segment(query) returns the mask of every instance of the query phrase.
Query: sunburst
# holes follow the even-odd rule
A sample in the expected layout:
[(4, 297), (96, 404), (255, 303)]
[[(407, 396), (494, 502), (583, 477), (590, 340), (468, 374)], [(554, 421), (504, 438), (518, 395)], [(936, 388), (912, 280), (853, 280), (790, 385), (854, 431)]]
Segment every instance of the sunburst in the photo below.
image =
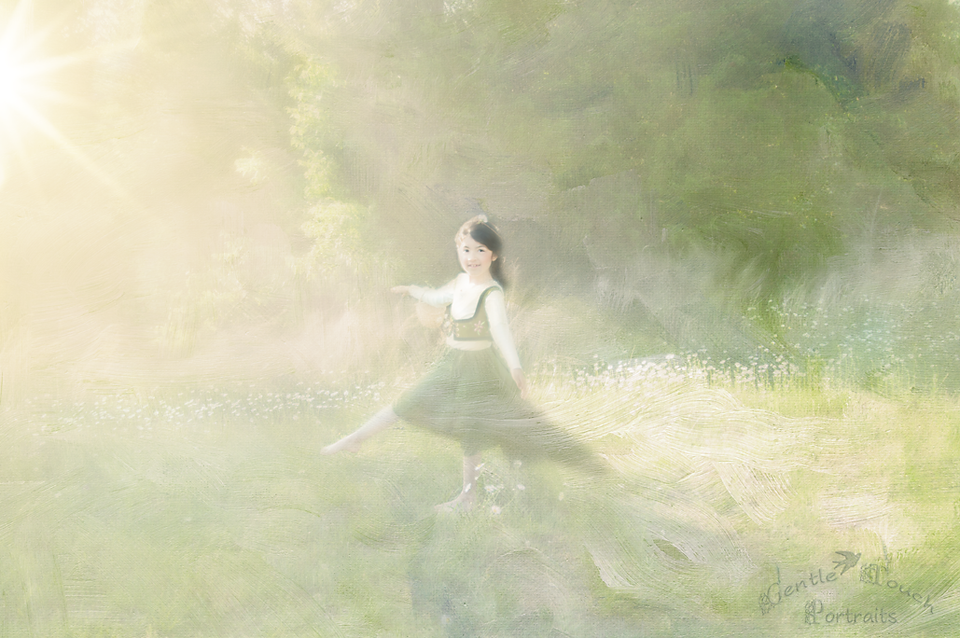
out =
[(30, 164), (29, 139), (38, 133), (54, 142), (56, 146), (74, 158), (82, 167), (108, 185), (118, 190), (116, 183), (87, 157), (47, 116), (47, 110), (54, 105), (80, 105), (80, 100), (55, 88), (58, 72), (96, 57), (104, 52), (91, 50), (65, 55), (49, 55), (44, 49), (56, 27), (52, 24), (35, 31), (32, 24), (32, 0), (20, 0), (6, 21), (0, 16), (0, 131), (0, 186), (4, 183), (7, 163), (14, 154), (24, 166)]

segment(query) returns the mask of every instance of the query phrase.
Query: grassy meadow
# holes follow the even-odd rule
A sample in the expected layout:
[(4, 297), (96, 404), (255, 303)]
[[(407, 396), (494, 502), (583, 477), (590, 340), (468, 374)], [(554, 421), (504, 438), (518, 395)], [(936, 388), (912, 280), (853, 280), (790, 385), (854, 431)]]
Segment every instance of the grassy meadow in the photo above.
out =
[[(3, 412), (0, 475), (0, 636), (631, 636), (777, 636), (804, 632), (944, 636), (958, 623), (960, 480), (955, 462), (960, 452), (960, 404), (950, 394), (889, 386), (885, 392), (778, 370), (775, 384), (741, 366), (721, 370), (690, 355), (574, 368), (545, 366), (533, 379), (537, 403), (591, 444), (611, 468), (603, 477), (556, 466), (514, 462), (493, 451), (485, 454), (478, 507), (468, 514), (436, 514), (432, 508), (458, 492), (461, 458), (457, 444), (405, 426), (367, 442), (360, 454), (320, 457), (319, 448), (345, 433), (396, 393), (391, 382), (329, 376), (273, 384), (170, 385), (72, 396), (37, 396)], [(860, 555), (841, 575), (842, 550)]]

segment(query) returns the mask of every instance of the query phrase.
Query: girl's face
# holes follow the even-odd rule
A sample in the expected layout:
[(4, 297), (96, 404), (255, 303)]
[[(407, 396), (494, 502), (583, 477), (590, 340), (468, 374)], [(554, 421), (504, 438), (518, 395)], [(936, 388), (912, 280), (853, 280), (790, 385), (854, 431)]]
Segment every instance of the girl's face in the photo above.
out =
[(461, 236), (458, 248), (458, 255), (461, 267), (470, 277), (474, 282), (482, 282), (490, 279), (490, 266), (498, 257), (484, 245), (479, 243), (470, 236)]

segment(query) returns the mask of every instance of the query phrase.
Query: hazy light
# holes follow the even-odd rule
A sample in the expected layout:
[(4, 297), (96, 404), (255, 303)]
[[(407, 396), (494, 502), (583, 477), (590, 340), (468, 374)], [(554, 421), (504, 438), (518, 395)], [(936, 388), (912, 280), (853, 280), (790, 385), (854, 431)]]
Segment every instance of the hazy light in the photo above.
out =
[(122, 189), (73, 143), (62, 132), (44, 113), (45, 107), (54, 104), (78, 104), (78, 100), (56, 88), (56, 73), (66, 68), (96, 57), (104, 52), (94, 49), (68, 55), (51, 56), (43, 52), (43, 45), (55, 30), (53, 24), (41, 29), (34, 29), (30, 22), (31, 0), (21, 0), (6, 22), (0, 22), (0, 186), (12, 150), (23, 164), (29, 164), (30, 155), (25, 145), (30, 133), (38, 132), (55, 143), (57, 147), (71, 156), (85, 169), (119, 193)]
[(21, 92), (23, 88), (23, 72), (18, 60), (17, 61), (9, 51), (0, 51), (0, 106), (6, 110), (12, 105), (21, 101)]

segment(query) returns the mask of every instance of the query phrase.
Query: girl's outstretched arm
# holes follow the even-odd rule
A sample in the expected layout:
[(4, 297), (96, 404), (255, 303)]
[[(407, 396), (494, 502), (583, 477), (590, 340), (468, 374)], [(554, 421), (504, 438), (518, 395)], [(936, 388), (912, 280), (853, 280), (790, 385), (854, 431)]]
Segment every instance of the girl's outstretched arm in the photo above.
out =
[(396, 286), (391, 288), (391, 292), (408, 295), (429, 305), (440, 307), (448, 305), (452, 302), (456, 279), (437, 289), (431, 289), (413, 285)]

